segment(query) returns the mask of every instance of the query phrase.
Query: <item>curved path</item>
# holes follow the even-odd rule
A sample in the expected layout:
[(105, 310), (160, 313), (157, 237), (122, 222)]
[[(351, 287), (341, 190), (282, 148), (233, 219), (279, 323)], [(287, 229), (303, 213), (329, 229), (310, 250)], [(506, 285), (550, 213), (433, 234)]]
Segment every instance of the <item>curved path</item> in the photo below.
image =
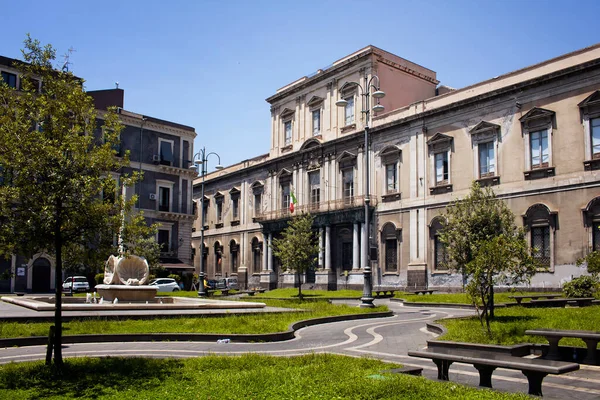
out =
[[(297, 331), (295, 339), (283, 342), (253, 343), (179, 342), (92, 343), (64, 345), (63, 352), (64, 357), (140, 356), (145, 357), (195, 357), (209, 354), (226, 355), (237, 355), (251, 352), (279, 356), (288, 356), (322, 352), (376, 358), (386, 361), (424, 368), (423, 375), (435, 380), (438, 371), (432, 361), (408, 357), (406, 352), (424, 347), (427, 341), (435, 336), (425, 330), (425, 323), (442, 318), (472, 314), (471, 310), (444, 308), (422, 308), (404, 307), (398, 303), (387, 300), (377, 300), (381, 304), (385, 303), (396, 314), (392, 317), (346, 321), (310, 326)], [(543, 387), (545, 398), (589, 400), (600, 398), (600, 367), (582, 366), (581, 371), (561, 376), (548, 376), (544, 381)], [(498, 390), (527, 393), (527, 380), (520, 372), (498, 369), (493, 376), (493, 387)], [(45, 358), (45, 346), (0, 348), (0, 364), (15, 361), (41, 360)], [(478, 373), (471, 365), (453, 364), (450, 370), (450, 381), (478, 386)]]

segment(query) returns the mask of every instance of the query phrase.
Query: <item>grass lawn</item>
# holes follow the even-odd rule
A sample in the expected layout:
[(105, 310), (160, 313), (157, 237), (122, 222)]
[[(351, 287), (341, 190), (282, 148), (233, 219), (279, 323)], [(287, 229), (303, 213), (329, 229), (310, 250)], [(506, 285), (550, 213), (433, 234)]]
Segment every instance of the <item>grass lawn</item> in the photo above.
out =
[[(173, 318), (159, 318), (148, 320), (112, 320), (90, 319), (66, 322), (63, 329), (65, 335), (88, 334), (128, 333), (204, 333), (255, 334), (287, 331), (292, 323), (297, 321), (320, 317), (385, 311), (389, 309), (385, 306), (378, 306), (371, 309), (345, 305), (333, 305), (324, 300), (319, 301), (279, 300), (260, 299), (267, 305), (276, 307), (297, 308), (299, 312), (283, 313), (253, 314), (230, 315), (217, 317), (206, 316)], [(0, 338), (39, 336), (47, 336), (51, 322), (12, 322), (0, 324)]]
[[(509, 345), (520, 343), (548, 343), (543, 337), (524, 335), (526, 329), (547, 328), (573, 330), (591, 330), (596, 331), (600, 325), (600, 306), (577, 308), (530, 308), (516, 307), (495, 309), (496, 318), (491, 322), (492, 338), (488, 337), (486, 332), (481, 326), (478, 317), (443, 320), (437, 321), (448, 329), (448, 333), (438, 338), (442, 340)], [(579, 339), (565, 338), (560, 341), (561, 345), (585, 347), (584, 342)]]
[[(400, 298), (410, 302), (437, 303), (468, 304), (472, 304), (465, 293), (431, 294), (432, 295), (416, 295), (408, 293), (400, 292), (395, 294), (395, 298)], [(507, 303), (512, 303), (516, 302), (508, 296), (521, 295), (532, 295), (553, 294), (557, 294), (557, 292), (550, 293), (530, 292), (501, 292), (494, 294), (494, 299), (496, 304)], [(524, 302), (530, 301), (527, 298)]]
[[(302, 290), (302, 294), (306, 299), (317, 298), (325, 298), (329, 299), (342, 298), (354, 298), (359, 299), (362, 295), (362, 291), (356, 290), (339, 290), (335, 291), (317, 290)], [(262, 298), (297, 298), (298, 294), (298, 288), (286, 288), (284, 289), (277, 289), (255, 294), (255, 297)]]
[(530, 397), (469, 388), (456, 384), (431, 381), (424, 378), (380, 372), (396, 366), (372, 359), (347, 357), (324, 354), (285, 358), (251, 355), (236, 357), (211, 356), (187, 359), (150, 359), (128, 358), (70, 359), (66, 361), (66, 369), (60, 377), (40, 362), (19, 363), (0, 366), (0, 398), (9, 398), (13, 400), (36, 399), (117, 399), (121, 400), (144, 399), (432, 399), (530, 399)]

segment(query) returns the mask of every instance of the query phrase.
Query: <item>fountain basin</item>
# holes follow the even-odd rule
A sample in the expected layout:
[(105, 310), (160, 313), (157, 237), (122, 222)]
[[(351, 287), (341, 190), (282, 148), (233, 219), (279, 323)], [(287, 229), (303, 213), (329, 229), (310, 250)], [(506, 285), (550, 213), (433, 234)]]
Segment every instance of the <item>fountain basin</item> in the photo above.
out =
[(95, 289), (100, 297), (104, 298), (104, 301), (113, 301), (116, 297), (120, 301), (149, 301), (154, 299), (157, 293), (158, 288), (155, 286), (145, 285), (133, 286), (100, 284), (102, 285), (96, 285)]

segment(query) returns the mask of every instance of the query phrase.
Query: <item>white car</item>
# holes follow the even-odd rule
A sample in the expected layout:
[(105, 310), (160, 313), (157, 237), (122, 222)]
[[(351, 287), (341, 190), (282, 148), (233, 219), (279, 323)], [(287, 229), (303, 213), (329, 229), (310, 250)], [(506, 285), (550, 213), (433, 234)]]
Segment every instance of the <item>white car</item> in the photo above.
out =
[(74, 277), (69, 277), (64, 281), (62, 286), (64, 292), (71, 292), (71, 286), (73, 292), (88, 292), (90, 288), (89, 283), (86, 277), (82, 276), (72, 276)]
[(169, 278), (160, 278), (152, 280), (149, 284), (149, 285), (158, 287), (158, 292), (175, 292), (180, 290), (180, 288), (175, 279)]

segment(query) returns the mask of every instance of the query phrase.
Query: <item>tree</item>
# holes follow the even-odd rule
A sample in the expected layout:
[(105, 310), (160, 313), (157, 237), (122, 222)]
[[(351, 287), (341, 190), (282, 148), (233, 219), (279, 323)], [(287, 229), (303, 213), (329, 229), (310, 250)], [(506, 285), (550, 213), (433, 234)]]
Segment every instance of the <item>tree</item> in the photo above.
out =
[(302, 214), (296, 216), (288, 222), (288, 226), (283, 231), (280, 238), (274, 238), (272, 246), (274, 250), (274, 254), (282, 261), (283, 266), (283, 270), (293, 270), (297, 275), (299, 284), (298, 289), (298, 296), (302, 301), (301, 280), (302, 274), (310, 268), (315, 262), (319, 250), (319, 246), (312, 228), (314, 218), (309, 214)]
[(529, 253), (524, 230), (516, 227), (514, 215), (504, 202), (496, 198), (490, 187), (483, 189), (474, 181), (469, 195), (448, 206), (442, 223), (443, 227), (439, 238), (446, 246), (450, 268), (460, 272), (466, 280), (466, 291), (476, 306), (482, 323), (484, 317), (489, 331), (489, 321), (494, 315), (494, 304), (493, 300), (494, 286), (499, 283), (515, 284), (530, 280), (536, 269), (533, 260)]
[[(98, 126), (93, 101), (84, 91), (83, 81), (68, 71), (56, 70), (52, 65), (56, 57), (56, 50), (50, 45), (42, 46), (39, 41), (27, 36), (23, 55), (25, 62), (18, 65), (22, 84), (19, 90), (0, 83), (0, 165), (4, 174), (0, 190), (0, 257), (15, 254), (30, 256), (38, 252), (46, 252), (55, 257), (55, 322), (53, 342), (54, 364), (58, 369), (62, 368), (62, 270), (65, 251), (87, 248), (98, 248), (110, 241), (119, 231), (125, 202), (117, 199), (118, 185), (111, 172), (117, 174), (128, 162), (128, 155), (117, 157), (119, 134), (122, 126), (114, 109), (103, 115), (104, 123), (101, 130)], [(130, 184), (132, 177), (120, 177), (122, 184)]]

